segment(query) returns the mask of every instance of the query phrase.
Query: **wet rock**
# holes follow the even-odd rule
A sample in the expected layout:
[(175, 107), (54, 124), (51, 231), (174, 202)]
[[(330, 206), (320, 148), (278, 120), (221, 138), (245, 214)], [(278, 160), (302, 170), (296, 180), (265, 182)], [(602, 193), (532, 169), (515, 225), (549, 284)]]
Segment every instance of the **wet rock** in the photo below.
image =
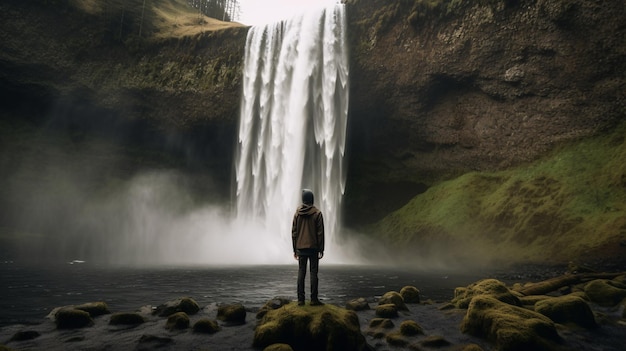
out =
[(163, 348), (171, 344), (174, 340), (168, 337), (160, 337), (152, 335), (142, 335), (137, 346), (137, 350), (142, 350), (140, 351), (147, 350), (145, 351)]
[(24, 331), (20, 331), (16, 333), (11, 337), (10, 341), (25, 341), (34, 339), (42, 335), (38, 331), (30, 330), (26, 330)]
[(451, 302), (458, 308), (467, 308), (474, 297), (479, 296), (489, 296), (508, 304), (518, 306), (522, 305), (519, 298), (501, 281), (494, 279), (483, 279), (464, 288), (460, 287), (456, 288), (454, 292), (454, 297)]
[(437, 335), (433, 335), (427, 337), (419, 343), (423, 346), (430, 348), (440, 348), (445, 347), (450, 345), (451, 343), (442, 336)]
[(420, 292), (416, 287), (412, 286), (405, 286), (400, 290), (400, 294), (402, 297), (404, 302), (407, 303), (420, 303)]
[(183, 297), (178, 299), (170, 301), (158, 306), (153, 313), (154, 314), (163, 317), (167, 317), (175, 313), (180, 312), (184, 312), (189, 315), (195, 314), (200, 310), (199, 306), (196, 301), (189, 297)]
[(213, 334), (219, 331), (220, 329), (219, 325), (218, 325), (217, 321), (212, 320), (208, 319), (204, 318), (206, 319), (201, 319), (196, 322), (193, 327), (193, 331), (199, 333), (209, 334)]
[(165, 328), (171, 330), (178, 330), (187, 329), (190, 324), (190, 320), (188, 315), (184, 312), (176, 312), (168, 317)]
[(472, 299), (461, 325), (462, 332), (479, 337), (484, 337), (496, 344), (496, 349), (501, 351), (518, 350), (553, 350), (561, 340), (552, 321), (547, 317), (539, 313), (503, 302), (491, 296), (482, 295)]
[(389, 303), (391, 304), (386, 304), (380, 305), (376, 307), (375, 312), (376, 316), (384, 318), (393, 318), (398, 317), (398, 310), (396, 306), (396, 305)]
[(71, 308), (62, 308), (57, 311), (55, 315), (56, 324), (58, 329), (74, 329), (93, 326), (94, 322), (89, 313), (82, 310)]
[(394, 322), (387, 318), (374, 318), (370, 321), (368, 330), (366, 332), (367, 335), (376, 338), (381, 338), (385, 337), (390, 330), (394, 328)]
[(423, 328), (416, 322), (412, 320), (404, 320), (400, 325), (400, 333), (405, 336), (413, 336), (417, 335), (424, 334)]
[(626, 299), (626, 285), (614, 280), (598, 279), (590, 282), (585, 286), (584, 291), (591, 301), (599, 305), (608, 307), (615, 306), (625, 299)]
[(350, 310), (357, 311), (369, 310), (370, 308), (369, 304), (365, 298), (358, 298), (350, 301), (346, 304), (346, 309)]
[(385, 341), (390, 345), (398, 347), (403, 347), (409, 344), (409, 341), (401, 334), (397, 332), (393, 333), (391, 333), (385, 336)]
[(290, 303), (282, 308), (268, 311), (258, 323), (255, 329), (253, 347), (262, 348), (279, 343), (291, 345), (292, 349), (331, 350), (367, 350), (367, 345), (360, 329), (359, 319), (356, 313), (330, 304), (315, 307), (299, 306), (295, 303)]
[(278, 344), (274, 344), (267, 347), (262, 350), (264, 351), (293, 351), (292, 347), (291, 346), (287, 344), (280, 343)]
[(91, 317), (95, 317), (111, 313), (109, 309), (107, 304), (104, 302), (90, 302), (92, 303), (87, 303), (79, 305), (74, 306), (75, 309), (81, 310), (86, 312), (90, 314)]
[(459, 348), (460, 351), (484, 351), (479, 345), (473, 344), (467, 344), (469, 345), (465, 345)]
[(120, 313), (115, 313), (111, 315), (109, 323), (111, 325), (137, 325), (141, 324), (145, 322), (145, 318), (138, 313), (132, 312), (118, 312)]
[(401, 310), (408, 311), (408, 309), (402, 296), (400, 293), (393, 291), (389, 291), (384, 294), (379, 300), (379, 305), (382, 305), (391, 304), (395, 305), (398, 310)]
[(240, 325), (245, 323), (246, 315), (246, 311), (244, 306), (240, 304), (232, 304), (228, 305), (218, 306), (217, 319), (231, 325)]
[(572, 323), (585, 328), (593, 328), (597, 327), (593, 312), (588, 304), (581, 297), (567, 295), (565, 296), (557, 297), (540, 301), (535, 306), (535, 311), (536, 311), (548, 317), (555, 322), (562, 324), (568, 324)]

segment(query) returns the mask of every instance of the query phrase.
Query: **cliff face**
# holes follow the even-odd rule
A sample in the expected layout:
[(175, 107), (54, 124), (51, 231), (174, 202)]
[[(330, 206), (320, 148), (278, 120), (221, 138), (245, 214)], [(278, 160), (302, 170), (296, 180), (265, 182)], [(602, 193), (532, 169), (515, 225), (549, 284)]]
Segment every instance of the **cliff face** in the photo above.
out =
[[(350, 178), (347, 191), (349, 204), (369, 203), (373, 211), (399, 205), (407, 194), (414, 195), (424, 190), (423, 184), (430, 185), (469, 171), (499, 170), (535, 160), (559, 144), (604, 132), (623, 120), (625, 113), (626, 25), (626, 7), (622, 1), (547, 0), (531, 1), (402, 1), (391, 3), (373, 0), (348, 0), (352, 49), (351, 81)], [(381, 194), (398, 194), (398, 203), (376, 196), (383, 183), (388, 187)], [(376, 214), (360, 212), (364, 218), (376, 218)], [(372, 197), (364, 198), (363, 193), (371, 193)]]

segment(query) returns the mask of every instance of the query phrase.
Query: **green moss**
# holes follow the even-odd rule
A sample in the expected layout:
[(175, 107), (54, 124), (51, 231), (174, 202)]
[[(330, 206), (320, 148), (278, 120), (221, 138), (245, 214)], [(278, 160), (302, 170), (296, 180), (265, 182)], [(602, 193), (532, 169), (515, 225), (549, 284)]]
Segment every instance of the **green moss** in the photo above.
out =
[(447, 240), (462, 243), (474, 242), (489, 249), (494, 256), (515, 257), (520, 260), (568, 259), (586, 250), (618, 240), (626, 231), (626, 162), (626, 145), (624, 141), (626, 123), (609, 133), (563, 146), (542, 159), (530, 164), (499, 172), (471, 172), (433, 186), (425, 192), (415, 197), (402, 208), (391, 214), (371, 228), (377, 234), (399, 247), (411, 244)]

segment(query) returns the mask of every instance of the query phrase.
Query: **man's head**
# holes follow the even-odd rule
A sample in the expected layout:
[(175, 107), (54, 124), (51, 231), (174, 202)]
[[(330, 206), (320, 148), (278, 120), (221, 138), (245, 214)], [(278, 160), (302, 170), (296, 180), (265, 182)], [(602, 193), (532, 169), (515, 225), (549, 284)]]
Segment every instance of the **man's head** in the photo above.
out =
[(314, 203), (314, 195), (312, 191), (308, 189), (303, 189), (302, 192), (302, 202), (305, 204), (309, 205), (313, 205)]

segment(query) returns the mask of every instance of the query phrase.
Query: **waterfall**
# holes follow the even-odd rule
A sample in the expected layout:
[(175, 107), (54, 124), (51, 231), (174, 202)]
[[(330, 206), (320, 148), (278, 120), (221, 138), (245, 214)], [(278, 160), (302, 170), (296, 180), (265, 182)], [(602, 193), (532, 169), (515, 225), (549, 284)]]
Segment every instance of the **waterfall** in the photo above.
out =
[(290, 239), (291, 221), (297, 207), (301, 202), (301, 188), (310, 188), (315, 194), (315, 204), (323, 212), (326, 232), (327, 252), (333, 252), (332, 243), (336, 240), (340, 219), (340, 209), (345, 187), (346, 174), (344, 165), (349, 83), (349, 73), (346, 34), (345, 5), (336, 5), (306, 13), (288, 20), (262, 26), (251, 26), (246, 42), (243, 83), (237, 151), (235, 162), (237, 219), (256, 222), (277, 241), (291, 249)]

